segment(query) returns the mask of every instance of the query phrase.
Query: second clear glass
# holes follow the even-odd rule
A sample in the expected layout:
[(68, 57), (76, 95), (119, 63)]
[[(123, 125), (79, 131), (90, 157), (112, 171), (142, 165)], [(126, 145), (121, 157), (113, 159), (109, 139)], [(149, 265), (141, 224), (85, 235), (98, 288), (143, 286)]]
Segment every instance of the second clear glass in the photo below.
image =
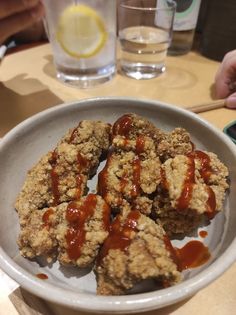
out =
[(167, 0), (159, 5), (159, 0), (158, 2), (151, 0), (124, 0), (120, 2), (118, 10), (118, 24), (119, 32), (120, 54), (120, 63), (121, 71), (128, 76), (137, 79), (150, 79), (155, 77), (164, 72), (166, 67), (165, 65), (167, 50), (171, 41), (173, 22), (176, 6), (175, 1)]

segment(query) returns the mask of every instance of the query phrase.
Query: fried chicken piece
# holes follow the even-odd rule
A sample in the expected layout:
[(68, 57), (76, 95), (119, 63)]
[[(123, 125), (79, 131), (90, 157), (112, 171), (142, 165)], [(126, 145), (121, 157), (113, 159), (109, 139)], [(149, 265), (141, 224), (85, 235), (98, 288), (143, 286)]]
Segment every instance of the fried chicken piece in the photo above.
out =
[(161, 130), (154, 126), (151, 122), (144, 118), (138, 115), (131, 113), (122, 116), (113, 124), (112, 131), (113, 137), (117, 136), (118, 135), (122, 136), (131, 140), (136, 140), (137, 137), (142, 136), (147, 136), (153, 139), (154, 141), (159, 143), (164, 137), (165, 133)]
[(58, 244), (56, 233), (56, 230), (59, 223), (63, 216), (63, 212), (66, 210), (68, 203), (63, 203), (55, 207), (45, 208), (40, 210), (36, 210), (25, 220), (25, 224), (21, 226), (21, 230), (18, 239), (18, 245), (22, 256), (32, 259), (39, 256), (44, 256), (49, 263), (57, 256)]
[(96, 257), (100, 246), (101, 246), (108, 234), (110, 219), (110, 208), (100, 196), (93, 194), (89, 194), (87, 197), (81, 198), (81, 200), (75, 202), (71, 202), (67, 207), (66, 216), (67, 221), (62, 221), (57, 228), (57, 237), (60, 249), (58, 259), (63, 264), (72, 264), (81, 267), (85, 267), (92, 263)]
[(29, 171), (26, 180), (20, 193), (16, 201), (15, 207), (18, 212), (20, 219), (22, 225), (29, 214), (35, 210), (57, 205), (61, 203), (77, 199), (84, 195), (87, 191), (87, 181), (90, 176), (94, 174), (102, 154), (108, 150), (110, 143), (110, 137), (111, 125), (98, 121), (85, 121), (80, 122), (79, 126), (74, 129), (69, 131), (59, 143), (53, 152), (50, 152), (41, 158), (39, 162)]
[(75, 265), (81, 267), (87, 267), (93, 262), (97, 255), (99, 248), (107, 236), (110, 217), (110, 208), (99, 195), (90, 194), (86, 197), (82, 197), (79, 201), (73, 201), (69, 203), (63, 203), (58, 206), (35, 211), (31, 214), (26, 223), (22, 228), (19, 236), (18, 243), (21, 254), (25, 257), (30, 258), (34, 258), (38, 256), (44, 256), (49, 262), (56, 257), (63, 264)]
[(155, 127), (152, 123), (140, 116), (133, 114), (126, 114), (118, 119), (114, 124), (112, 130), (113, 135), (112, 152), (109, 156), (104, 170), (100, 173), (98, 183), (98, 190), (112, 208), (114, 212), (119, 212), (124, 200), (129, 202), (134, 208), (139, 210), (144, 214), (149, 215), (151, 212), (153, 200), (152, 194), (156, 191), (160, 182), (160, 161), (176, 155), (191, 152), (193, 148), (189, 135), (185, 129), (177, 128), (170, 133), (166, 133)]
[(120, 135), (124, 137), (132, 140), (136, 140), (140, 136), (146, 136), (150, 137), (154, 141), (156, 148), (156, 152), (162, 162), (170, 158), (180, 154), (187, 154), (193, 150), (193, 144), (191, 141), (189, 133), (183, 128), (176, 128), (172, 131), (168, 133), (154, 126), (151, 122), (144, 118), (135, 114), (127, 114), (120, 117), (114, 124), (112, 130), (113, 137)]
[(205, 218), (212, 219), (217, 213), (222, 210), (226, 190), (228, 187), (227, 179), (228, 173), (228, 169), (217, 157), (214, 153), (198, 151), (194, 151), (187, 155), (177, 155), (176, 157), (168, 159), (162, 166), (162, 183), (154, 201), (152, 213), (163, 226), (169, 236), (173, 236), (176, 234), (190, 234)]
[(112, 144), (112, 151), (107, 160), (105, 167), (99, 175), (98, 180), (98, 191), (110, 206), (117, 211), (121, 208), (124, 201), (128, 201), (134, 208), (139, 210), (145, 214), (150, 214), (152, 206), (151, 194), (156, 191), (156, 190), (161, 178), (160, 173), (160, 161), (156, 153), (154, 141), (149, 137), (139, 135), (136, 139), (131, 140), (119, 135), (114, 137)]
[(28, 171), (27, 176), (21, 191), (18, 195), (15, 205), (15, 209), (17, 210), (20, 221), (20, 224), (25, 224), (27, 218), (33, 210), (41, 209), (46, 207), (53, 202), (53, 195), (51, 189), (51, 173), (52, 167), (50, 161), (52, 155), (51, 151), (44, 156), (40, 160), (32, 169)]
[(143, 215), (138, 210), (130, 210), (130, 207), (126, 204), (123, 209), (122, 213), (116, 217), (111, 226), (109, 235), (105, 241), (103, 246), (99, 254), (96, 267), (97, 285), (97, 294), (102, 295), (119, 295), (127, 293), (127, 291), (146, 280), (154, 280), (158, 286), (166, 287), (175, 284), (180, 281), (180, 275), (175, 262), (176, 257), (173, 249), (162, 227), (149, 218)]
[(193, 143), (191, 141), (189, 133), (183, 128), (175, 128), (174, 130), (169, 133), (167, 133), (163, 136), (161, 141), (157, 144), (157, 153), (160, 158), (162, 162), (166, 161), (167, 159), (175, 157), (177, 155), (184, 155), (189, 153), (193, 151), (193, 147), (194, 147)]

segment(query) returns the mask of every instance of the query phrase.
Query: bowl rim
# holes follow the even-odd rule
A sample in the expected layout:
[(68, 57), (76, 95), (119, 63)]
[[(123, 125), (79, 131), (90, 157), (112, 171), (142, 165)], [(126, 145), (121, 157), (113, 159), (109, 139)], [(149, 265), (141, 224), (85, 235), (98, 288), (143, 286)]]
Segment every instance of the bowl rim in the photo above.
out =
[[(30, 292), (46, 300), (69, 307), (74, 309), (99, 313), (104, 313), (108, 312), (121, 313), (127, 312), (134, 313), (157, 309), (176, 303), (189, 297), (215, 280), (233, 264), (236, 259), (236, 236), (224, 252), (207, 268), (191, 278), (170, 288), (163, 289), (156, 291), (131, 295), (113, 296), (98, 296), (87, 293), (81, 293), (55, 286), (49, 283), (40, 280), (17, 264), (13, 259), (8, 256), (4, 250), (0, 247), (0, 266), (4, 272), (14, 279), (17, 283)], [(125, 106), (126, 101), (142, 105), (147, 104), (172, 112), (178, 113), (193, 119), (206, 127), (223, 140), (236, 157), (236, 147), (226, 135), (214, 126), (194, 113), (182, 108), (158, 100), (138, 99), (131, 97), (96, 97), (94, 98), (88, 98), (71, 102), (63, 103), (38, 113), (26, 119), (9, 131), (0, 141), (0, 154), (5, 145), (20, 131), (26, 127), (30, 127), (33, 123), (48, 116), (52, 116), (55, 112), (66, 111), (66, 109), (78, 106), (93, 106), (98, 102), (102, 102), (103, 106), (111, 106), (109, 102), (119, 101), (121, 106)], [(93, 302), (91, 304), (91, 297)]]

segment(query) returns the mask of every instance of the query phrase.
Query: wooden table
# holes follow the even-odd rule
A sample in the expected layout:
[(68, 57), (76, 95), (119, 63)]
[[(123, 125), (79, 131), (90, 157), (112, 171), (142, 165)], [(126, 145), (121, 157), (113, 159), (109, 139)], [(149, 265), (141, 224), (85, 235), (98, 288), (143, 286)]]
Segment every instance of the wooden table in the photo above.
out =
[[(85, 90), (81, 90), (63, 85), (55, 79), (55, 73), (50, 46), (47, 44), (16, 53), (5, 57), (0, 66), (0, 137), (24, 119), (47, 108), (66, 102), (81, 99), (100, 96), (126, 96), (150, 99), (163, 101), (179, 107), (187, 108), (191, 106), (212, 101), (213, 85), (215, 73), (219, 64), (211, 60), (205, 58), (194, 52), (178, 57), (167, 57), (167, 72), (155, 79), (144, 81), (138, 81), (124, 77), (119, 74), (110, 82), (95, 88)], [(177, 304), (158, 311), (148, 312), (144, 315), (165, 315), (170, 314), (174, 315), (197, 314), (231, 315), (235, 313), (236, 305), (236, 262), (232, 267), (213, 283), (189, 299)], [(23, 314), (63, 315), (84, 314), (80, 312), (76, 312), (51, 303), (47, 303), (20, 288), (8, 295), (9, 291), (4, 286), (6, 281), (2, 281), (0, 288), (0, 314), (8, 315)], [(221, 129), (228, 123), (236, 119), (236, 111), (223, 108), (200, 114), (200, 116)]]

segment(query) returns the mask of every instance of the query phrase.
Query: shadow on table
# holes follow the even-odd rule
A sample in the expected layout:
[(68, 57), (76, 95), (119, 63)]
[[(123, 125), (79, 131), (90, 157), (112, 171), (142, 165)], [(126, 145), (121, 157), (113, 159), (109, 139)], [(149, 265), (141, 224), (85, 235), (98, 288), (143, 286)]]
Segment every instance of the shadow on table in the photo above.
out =
[(47, 86), (38, 80), (34, 78), (28, 78), (26, 74), (23, 73), (18, 75), (12, 79), (4, 82), (0, 82), (0, 120), (1, 132), (0, 137), (2, 136), (12, 128), (19, 123), (25, 119), (43, 110), (61, 103), (63, 103), (63, 101), (50, 91)]
[[(90, 313), (79, 311), (73, 310), (63, 306), (47, 302), (43, 299), (39, 298), (25, 290), (19, 287), (13, 292), (9, 296), (9, 298), (19, 314), (20, 315), (79, 315), (92, 315), (95, 313)], [(142, 313), (132, 313), (133, 315), (137, 314), (150, 315), (167, 315), (171, 314), (190, 300), (192, 298), (188, 298), (181, 302), (160, 309)], [(108, 315), (113, 315), (109, 313), (105, 313)]]
[(44, 65), (43, 70), (43, 72), (50, 77), (54, 79), (55, 79), (56, 75), (56, 72), (55, 67), (53, 61), (53, 57), (51, 54), (49, 55), (44, 56), (44, 59), (48, 62)]

